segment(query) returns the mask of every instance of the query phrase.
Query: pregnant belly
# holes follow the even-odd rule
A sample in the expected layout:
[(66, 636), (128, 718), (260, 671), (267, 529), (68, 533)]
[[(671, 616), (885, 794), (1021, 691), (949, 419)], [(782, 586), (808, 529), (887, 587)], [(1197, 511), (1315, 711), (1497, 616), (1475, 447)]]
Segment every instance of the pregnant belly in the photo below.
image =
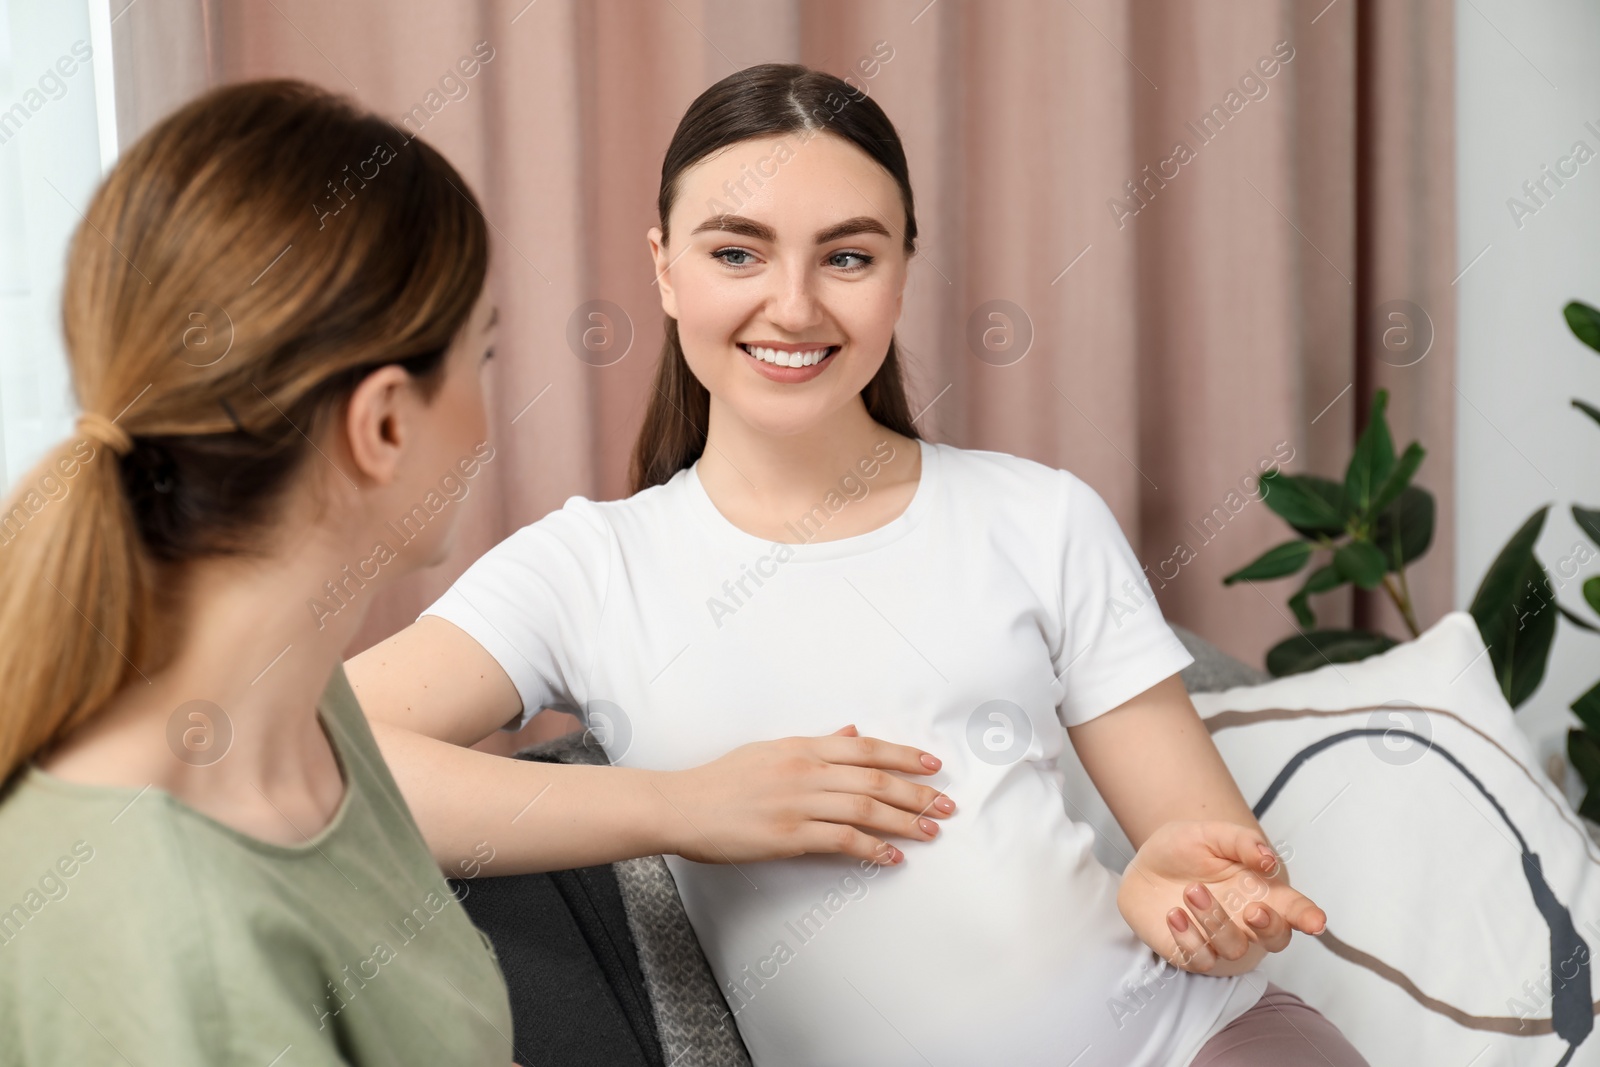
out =
[(1092, 828), (1066, 818), (1059, 797), (1040, 773), (1019, 768), (1019, 775), (946, 822), (935, 841), (902, 843), (907, 861), (887, 869), (836, 856), (812, 856), (729, 868), (669, 858), (684, 904), (741, 1033), (760, 1067), (785, 1064), (894, 1064), (1055, 1063), (1137, 1065), (1170, 1048), (1194, 976), (1163, 966), (1130, 931), (1114, 905), (1118, 877), (1094, 859)]

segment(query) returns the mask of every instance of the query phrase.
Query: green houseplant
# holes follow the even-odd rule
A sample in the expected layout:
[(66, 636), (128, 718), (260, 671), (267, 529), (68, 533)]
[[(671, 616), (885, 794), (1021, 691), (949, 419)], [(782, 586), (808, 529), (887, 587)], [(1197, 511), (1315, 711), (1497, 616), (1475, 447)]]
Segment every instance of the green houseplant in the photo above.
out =
[[(1261, 476), (1262, 499), (1296, 534), (1224, 578), (1224, 584), (1280, 579), (1302, 572), (1320, 550), (1329, 553), (1288, 600), (1301, 631), (1269, 649), (1265, 664), (1274, 677), (1297, 673), (1329, 663), (1357, 661), (1396, 645), (1396, 639), (1384, 633), (1358, 629), (1318, 629), (1309, 597), (1350, 584), (1365, 590), (1383, 589), (1399, 612), (1411, 637), (1420, 635), (1405, 569), (1431, 545), (1435, 514), (1434, 496), (1413, 482), (1427, 452), (1414, 440), (1397, 456), (1386, 418), (1387, 391), (1378, 389), (1342, 481), (1308, 474), (1290, 476), (1273, 466)], [(1483, 637), (1502, 691), (1514, 709), (1529, 698), (1543, 679), (1559, 615), (1583, 630), (1600, 633), (1600, 628), (1558, 603), (1549, 574), (1534, 550), (1549, 510), (1548, 504), (1529, 516), (1501, 549), (1483, 577), (1469, 609)], [(1586, 788), (1579, 812), (1600, 823), (1600, 685), (1600, 681), (1570, 705), (1582, 725), (1568, 731), (1567, 756)], [(1600, 310), (1574, 300), (1563, 309), (1570, 330), (1588, 347), (1600, 353)], [(1588, 537), (1600, 546), (1600, 510), (1572, 505), (1573, 518)], [(1581, 591), (1590, 608), (1600, 614), (1600, 578), (1586, 580)], [(1571, 404), (1600, 425), (1600, 409), (1575, 398)]]
[[(1268, 650), (1265, 664), (1274, 677), (1310, 670), (1325, 663), (1352, 662), (1383, 651), (1398, 643), (1393, 636), (1368, 629), (1318, 629), (1309, 596), (1349, 584), (1365, 590), (1382, 589), (1398, 610), (1411, 637), (1421, 634), (1405, 570), (1431, 546), (1436, 508), (1433, 494), (1412, 482), (1427, 453), (1416, 441), (1397, 456), (1386, 418), (1387, 390), (1378, 390), (1341, 482), (1312, 474), (1290, 475), (1273, 466), (1262, 475), (1263, 500), (1297, 535), (1224, 578), (1225, 584), (1283, 578), (1303, 571), (1320, 549), (1330, 553), (1323, 564), (1313, 569), (1288, 601), (1301, 630)], [(1519, 705), (1540, 683), (1554, 629), (1555, 612), (1545, 608), (1554, 599), (1548, 576), (1533, 550), (1548, 508), (1533, 514), (1503, 547), (1476, 594), (1471, 611), (1482, 632), (1507, 700)]]
[[(1600, 680), (1594, 685), (1570, 705), (1582, 725), (1568, 730), (1567, 751), (1569, 761), (1584, 783), (1585, 795), (1580, 805), (1579, 813), (1600, 822)], [(1600, 353), (1600, 310), (1578, 301), (1571, 301), (1563, 310), (1571, 333), (1591, 350)], [(1571, 509), (1574, 520), (1590, 540), (1600, 547), (1600, 509), (1587, 508), (1574, 504)], [(1600, 615), (1600, 575), (1586, 580), (1582, 587), (1583, 598), (1594, 612)], [(1600, 426), (1600, 409), (1574, 397), (1571, 404)], [(1563, 608), (1563, 614), (1571, 621), (1588, 631), (1599, 632), (1596, 627)]]

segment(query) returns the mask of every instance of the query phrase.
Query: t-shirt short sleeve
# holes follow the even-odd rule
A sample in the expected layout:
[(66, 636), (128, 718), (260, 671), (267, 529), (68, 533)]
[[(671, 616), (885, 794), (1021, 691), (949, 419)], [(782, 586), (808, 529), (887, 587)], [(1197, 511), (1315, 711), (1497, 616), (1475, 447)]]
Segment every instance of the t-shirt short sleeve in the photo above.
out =
[(1068, 471), (1060, 471), (1062, 500), (1060, 540), (1061, 560), (1059, 581), (1062, 630), (1054, 664), (1063, 694), (1057, 710), (1065, 726), (1079, 725), (1109, 711), (1195, 661), (1166, 622), (1136, 556), (1108, 505), (1092, 487)]
[(475, 561), (448, 590), (420, 614), (444, 617), (478, 642), (504, 668), (523, 700), (522, 716), (502, 728), (515, 731), (544, 706), (581, 714), (613, 555), (614, 535), (593, 501), (572, 496), (562, 508), (516, 531)]

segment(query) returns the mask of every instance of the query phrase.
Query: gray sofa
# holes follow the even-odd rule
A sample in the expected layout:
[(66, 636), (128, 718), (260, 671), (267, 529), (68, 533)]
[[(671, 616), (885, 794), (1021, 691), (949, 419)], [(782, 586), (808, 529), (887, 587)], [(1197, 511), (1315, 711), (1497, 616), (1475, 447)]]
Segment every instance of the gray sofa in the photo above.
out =
[[(748, 1067), (751, 1062), (683, 909), (670, 874), (661, 856), (651, 856), (578, 871), (479, 879), (455, 885), (458, 897), (494, 946), (511, 989), (518, 1063), (604, 1064), (608, 1067)], [(1267, 675), (1233, 659), (1189, 631), (1173, 627), (1196, 660), (1180, 675), (1191, 694), (1266, 682)], [(586, 733), (574, 733), (529, 750), (517, 757), (550, 762), (604, 764), (607, 757)]]

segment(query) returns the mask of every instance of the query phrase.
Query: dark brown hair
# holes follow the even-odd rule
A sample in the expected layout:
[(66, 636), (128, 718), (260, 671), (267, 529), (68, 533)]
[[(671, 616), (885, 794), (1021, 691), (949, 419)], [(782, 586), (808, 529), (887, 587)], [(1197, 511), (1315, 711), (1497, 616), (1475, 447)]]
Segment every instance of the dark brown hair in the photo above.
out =
[[(485, 285), (488, 251), (486, 226), (464, 180), (437, 151), (345, 100), (301, 82), (266, 81), (226, 86), (194, 100), (156, 125), (123, 155), (98, 189), (70, 246), (63, 292), (64, 334), (76, 397), (84, 412), (78, 436), (62, 442), (16, 487), (0, 514), (0, 687), (7, 695), (0, 717), (0, 780), (93, 715), (127, 682), (168, 662), (182, 639), (170, 600), (182, 563), (200, 558), (261, 553), (288, 489), (313, 456), (311, 443), (364, 376), (387, 363), (406, 367), (426, 400), (442, 385), (445, 353)], [(65, 492), (33, 508), (32, 486), (64, 480)]]
[[(723, 148), (748, 139), (792, 132), (831, 133), (851, 142), (884, 168), (898, 185), (905, 214), (904, 245), (907, 254), (914, 252), (917, 230), (909, 172), (902, 144), (890, 120), (873, 99), (835, 76), (799, 65), (770, 63), (749, 67), (724, 78), (697, 97), (682, 117), (663, 160), (658, 207), (663, 244), (669, 239), (668, 219), (677, 195), (677, 181), (685, 170)], [(651, 398), (631, 459), (630, 494), (664, 482), (696, 461), (706, 446), (710, 394), (691, 372), (680, 345), (676, 320), (668, 316)], [(866, 407), (873, 420), (906, 437), (918, 438), (906, 398), (898, 344), (892, 337), (883, 364), (861, 393)]]

